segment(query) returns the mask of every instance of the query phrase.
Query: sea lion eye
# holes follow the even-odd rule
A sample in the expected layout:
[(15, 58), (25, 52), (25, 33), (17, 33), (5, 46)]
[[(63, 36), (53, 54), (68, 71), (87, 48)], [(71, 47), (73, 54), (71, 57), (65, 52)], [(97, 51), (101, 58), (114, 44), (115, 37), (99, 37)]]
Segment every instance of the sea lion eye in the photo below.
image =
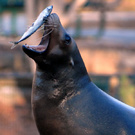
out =
[(71, 37), (67, 34), (65, 36), (65, 44), (68, 45), (69, 45), (71, 41)]

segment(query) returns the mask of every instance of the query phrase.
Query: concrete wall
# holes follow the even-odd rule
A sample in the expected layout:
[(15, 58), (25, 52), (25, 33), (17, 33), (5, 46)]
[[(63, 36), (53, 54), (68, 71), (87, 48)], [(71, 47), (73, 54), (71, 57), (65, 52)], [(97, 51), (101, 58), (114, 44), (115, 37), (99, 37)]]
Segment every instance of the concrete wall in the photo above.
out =
[(101, 40), (98, 44), (97, 44), (91, 40), (87, 39), (79, 39), (75, 41), (77, 42), (77, 43), (87, 69), (87, 70), (89, 73), (98, 74), (135, 74), (135, 47), (133, 46), (127, 47), (129, 46), (119, 45), (118, 43), (116, 47), (115, 43), (112, 45)]

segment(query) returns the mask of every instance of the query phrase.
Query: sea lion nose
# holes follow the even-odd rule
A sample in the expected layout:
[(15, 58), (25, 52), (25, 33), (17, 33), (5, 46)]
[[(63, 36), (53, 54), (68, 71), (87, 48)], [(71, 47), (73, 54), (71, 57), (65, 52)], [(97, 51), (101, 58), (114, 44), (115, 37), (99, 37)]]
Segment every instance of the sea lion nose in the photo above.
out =
[(56, 13), (52, 13), (48, 18), (47, 21), (48, 26), (49, 25), (53, 25), (53, 27), (58, 27), (60, 25), (60, 21), (58, 15)]

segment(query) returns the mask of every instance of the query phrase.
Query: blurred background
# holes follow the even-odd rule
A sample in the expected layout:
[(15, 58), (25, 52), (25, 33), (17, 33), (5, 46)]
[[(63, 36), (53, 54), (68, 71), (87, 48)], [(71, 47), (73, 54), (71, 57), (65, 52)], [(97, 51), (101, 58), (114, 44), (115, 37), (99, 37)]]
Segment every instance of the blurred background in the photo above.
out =
[(118, 99), (134, 107), (135, 107), (135, 0), (56, 0), (0, 0), (0, 135), (38, 135), (35, 124), (32, 117), (31, 106), (31, 90), (33, 74), (35, 67), (34, 63), (22, 52), (21, 46), (23, 43), (34, 44), (38, 44), (41, 39), (43, 31), (42, 28), (28, 39), (18, 45), (15, 49), (11, 50), (11, 45), (8, 41), (18, 41), (23, 34), (34, 21), (42, 10), (46, 7), (50, 5), (54, 6), (53, 12), (57, 13), (59, 16), (63, 25), (69, 34), (75, 38), (88, 72), (93, 82), (106, 92)]

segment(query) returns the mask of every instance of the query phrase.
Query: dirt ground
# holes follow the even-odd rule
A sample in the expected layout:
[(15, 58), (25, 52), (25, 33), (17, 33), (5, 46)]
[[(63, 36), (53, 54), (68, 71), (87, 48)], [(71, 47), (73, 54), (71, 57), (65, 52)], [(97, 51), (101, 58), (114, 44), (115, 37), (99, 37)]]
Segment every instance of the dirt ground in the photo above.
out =
[[(16, 89), (15, 91), (11, 89), (7, 88), (4, 88), (4, 90), (0, 95), (0, 135), (38, 135), (38, 133), (33, 119), (32, 116), (30, 101), (30, 99), (29, 97), (29, 101), (26, 100), (26, 96), (25, 98), (22, 94), (19, 94), (19, 90)], [(30, 95), (28, 96), (30, 97)]]

